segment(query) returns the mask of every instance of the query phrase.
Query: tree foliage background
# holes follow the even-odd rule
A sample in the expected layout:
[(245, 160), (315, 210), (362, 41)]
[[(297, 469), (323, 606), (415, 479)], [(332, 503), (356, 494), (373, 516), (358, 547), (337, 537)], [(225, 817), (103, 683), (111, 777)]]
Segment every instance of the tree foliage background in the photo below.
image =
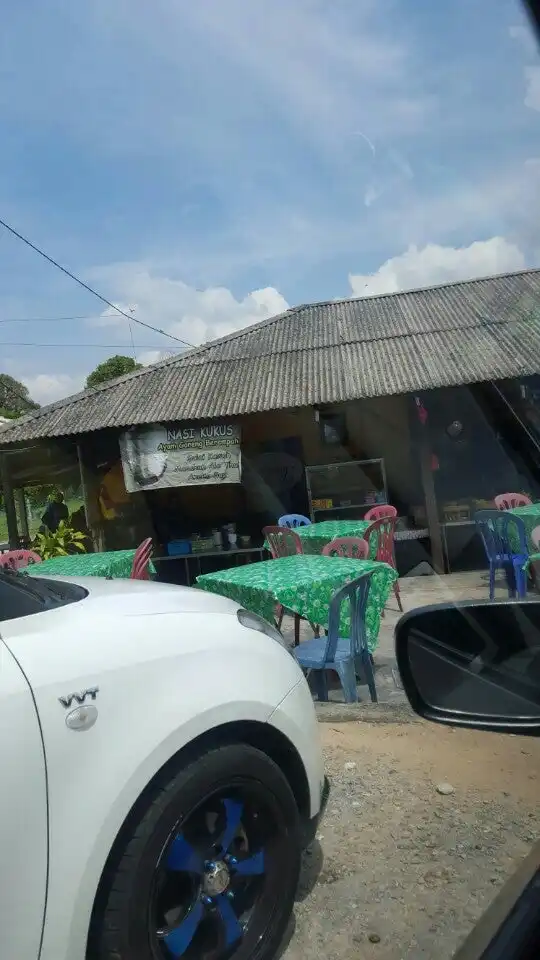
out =
[[(13, 419), (38, 409), (40, 405), (31, 398), (28, 388), (21, 382), (5, 373), (0, 373), (0, 416)], [(116, 355), (109, 358), (97, 366), (88, 376), (86, 382), (86, 387), (94, 387), (100, 384), (140, 369), (142, 365), (136, 362), (132, 356)], [(28, 486), (25, 490), (25, 496), (32, 507), (38, 509), (45, 504), (48, 499), (53, 496), (58, 488), (54, 484)], [(80, 497), (80, 490), (75, 487), (64, 490), (66, 499)], [(0, 488), (0, 510), (3, 510), (3, 496)]]
[(9, 375), (5, 373), (0, 373), (0, 415), (11, 419), (39, 408), (39, 404), (31, 399), (28, 388), (22, 383)]
[(124, 375), (132, 372), (142, 367), (142, 365), (136, 362), (132, 357), (120, 355), (115, 355), (98, 365), (87, 377), (86, 384), (87, 388), (94, 387), (104, 382)]
[[(5, 373), (0, 373), (0, 416), (10, 419), (15, 419), (34, 410), (39, 409), (40, 405), (31, 398), (27, 387), (21, 382)], [(59, 488), (53, 484), (40, 484), (25, 488), (25, 495), (31, 507), (38, 509), (46, 503), (49, 498), (53, 496)], [(75, 497), (79, 495), (79, 489), (70, 487), (66, 492), (66, 496)], [(0, 487), (0, 510), (4, 508), (2, 491)]]

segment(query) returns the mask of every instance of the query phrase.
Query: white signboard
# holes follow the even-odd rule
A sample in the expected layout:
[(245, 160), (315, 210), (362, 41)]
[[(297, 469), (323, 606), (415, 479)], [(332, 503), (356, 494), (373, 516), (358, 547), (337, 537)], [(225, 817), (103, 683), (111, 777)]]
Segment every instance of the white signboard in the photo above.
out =
[(186, 427), (179, 424), (133, 427), (120, 436), (120, 449), (126, 490), (131, 493), (139, 491), (170, 487), (234, 483), (241, 483), (240, 425), (227, 423), (213, 423), (201, 426)]

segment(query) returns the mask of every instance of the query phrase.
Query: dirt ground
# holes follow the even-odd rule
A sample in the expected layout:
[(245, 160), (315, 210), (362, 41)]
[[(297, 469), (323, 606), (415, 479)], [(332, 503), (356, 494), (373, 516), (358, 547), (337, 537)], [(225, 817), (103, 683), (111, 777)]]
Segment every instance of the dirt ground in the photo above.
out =
[[(320, 726), (332, 784), (331, 797), (317, 843), (306, 858), (293, 935), (285, 954), (286, 960), (418, 960), (449, 960), (468, 932), (535, 841), (540, 839), (540, 740), (453, 730), (423, 723), (387, 724), (346, 723)], [(436, 787), (449, 782), (455, 792), (441, 796)]]

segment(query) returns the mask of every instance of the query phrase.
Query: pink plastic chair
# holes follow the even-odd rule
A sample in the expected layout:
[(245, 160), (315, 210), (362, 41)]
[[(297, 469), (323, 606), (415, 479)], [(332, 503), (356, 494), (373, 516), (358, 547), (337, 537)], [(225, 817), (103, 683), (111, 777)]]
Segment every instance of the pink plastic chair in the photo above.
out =
[[(397, 516), (392, 517), (385, 517), (374, 521), (367, 529), (364, 534), (364, 538), (368, 545), (369, 550), (370, 538), (374, 533), (377, 537), (377, 545), (375, 559), (380, 562), (385, 562), (397, 570), (394, 549), (394, 533)], [(401, 600), (398, 579), (393, 584), (394, 595), (395, 594), (400, 612), (404, 612)]]
[(376, 506), (367, 511), (363, 519), (370, 522), (383, 518), (388, 518), (397, 517), (397, 509), (393, 506), (388, 504)]
[(150, 576), (148, 568), (149, 563), (153, 550), (152, 538), (147, 538), (138, 546), (133, 560), (132, 569), (130, 575), (130, 579), (143, 580), (150, 580)]
[(359, 537), (344, 537), (337, 538), (325, 545), (322, 551), (323, 556), (337, 556), (346, 558), (359, 559), (368, 559), (369, 553), (369, 545), (367, 541)]
[(8, 567), (15, 570), (19, 570), (36, 563), (41, 563), (42, 559), (38, 554), (33, 551), (24, 549), (8, 551), (0, 555), (0, 567)]
[(302, 541), (299, 536), (294, 530), (287, 527), (275, 526), (265, 526), (262, 531), (266, 542), (268, 543), (273, 560), (274, 559), (303, 553)]
[(529, 505), (532, 503), (531, 499), (524, 494), (518, 493), (505, 493), (495, 497), (494, 499), (495, 505), (498, 510), (509, 510), (517, 507)]
[[(265, 526), (262, 531), (264, 538), (268, 545), (273, 559), (296, 555), (303, 554), (303, 548), (301, 539), (295, 531), (287, 527), (275, 526)], [(294, 612), (294, 637), (295, 647), (300, 643), (300, 622), (303, 618), (298, 614)], [(282, 605), (278, 604), (276, 612), (278, 630), (281, 628), (285, 611)], [(318, 637), (318, 629), (316, 625), (311, 624), (312, 628)]]

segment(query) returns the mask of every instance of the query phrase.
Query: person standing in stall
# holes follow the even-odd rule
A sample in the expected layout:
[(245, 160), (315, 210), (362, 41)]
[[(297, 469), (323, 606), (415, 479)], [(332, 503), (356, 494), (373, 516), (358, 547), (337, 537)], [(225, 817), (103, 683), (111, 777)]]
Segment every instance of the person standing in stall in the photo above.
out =
[(58, 490), (51, 498), (48, 503), (41, 520), (43, 527), (51, 533), (55, 533), (58, 529), (60, 522), (69, 520), (69, 512), (64, 500), (64, 495), (62, 491)]

